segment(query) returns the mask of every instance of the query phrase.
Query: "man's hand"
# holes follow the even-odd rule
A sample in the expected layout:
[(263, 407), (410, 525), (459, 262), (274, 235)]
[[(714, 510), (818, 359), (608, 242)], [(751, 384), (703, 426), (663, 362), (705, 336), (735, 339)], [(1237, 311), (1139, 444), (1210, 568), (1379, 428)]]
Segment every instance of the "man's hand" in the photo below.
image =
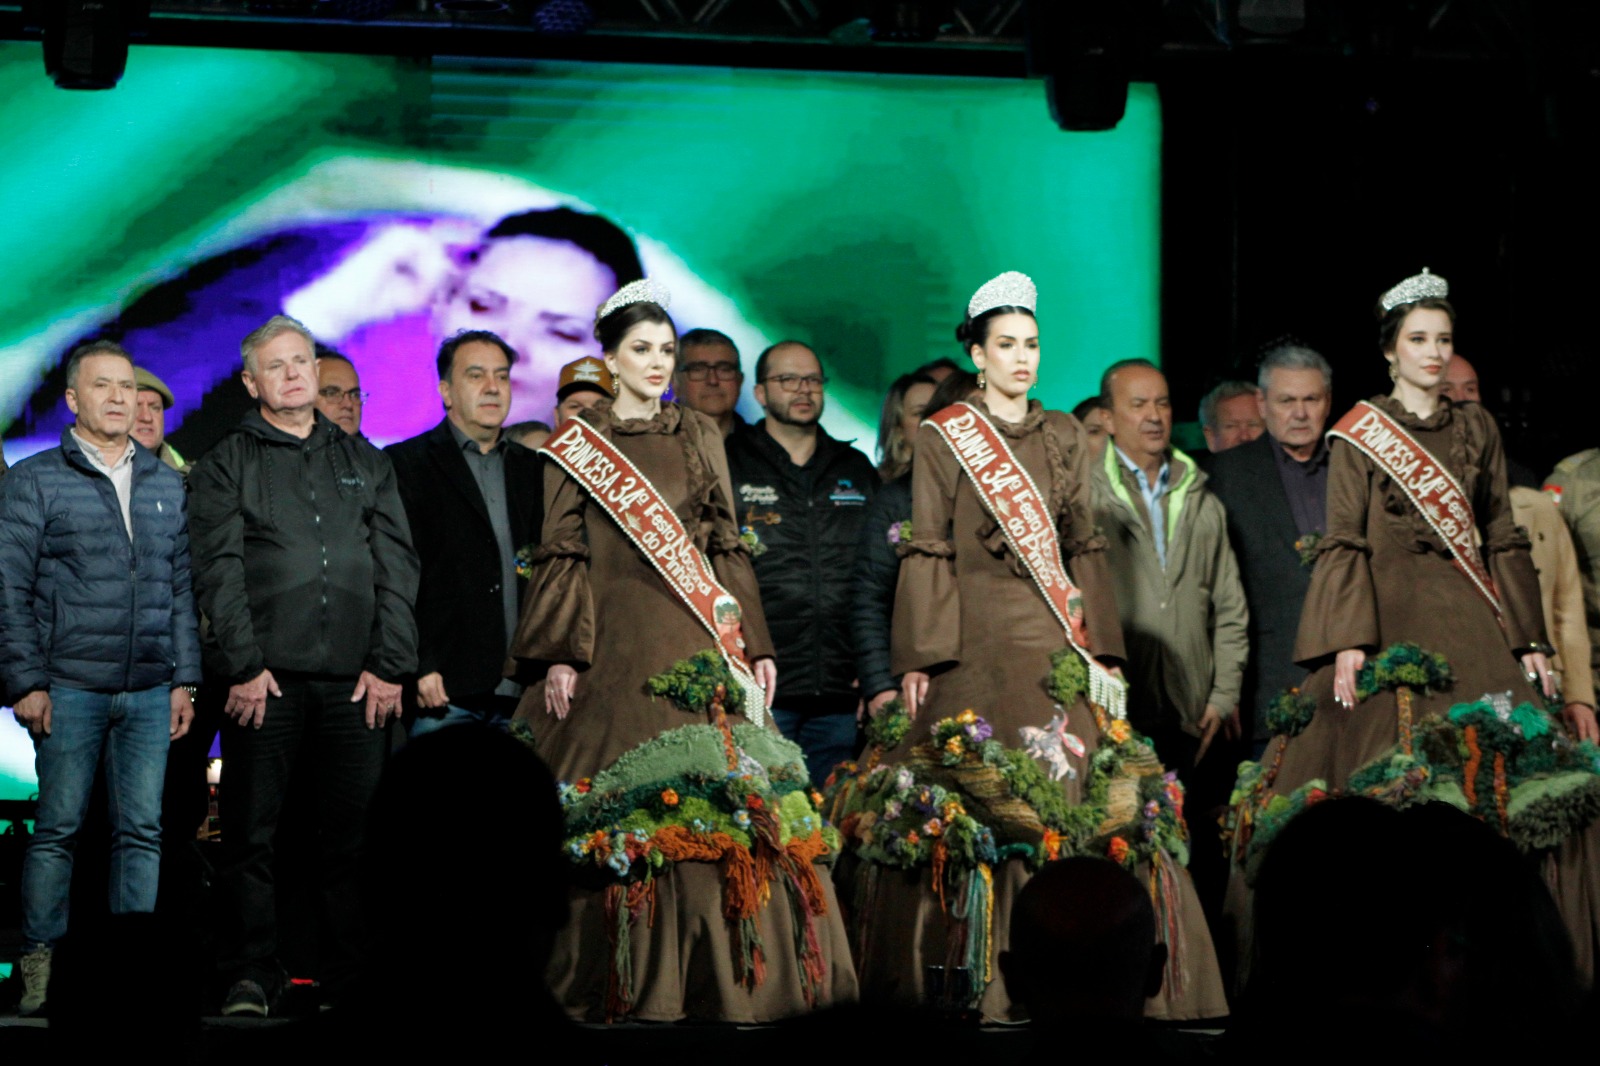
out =
[(417, 684), (418, 702), (421, 707), (427, 709), (437, 709), (446, 707), (450, 701), (444, 686), (441, 673), (433, 672), (419, 678)]
[(773, 705), (776, 691), (777, 679), (777, 672), (774, 658), (766, 657), (751, 663), (752, 671), (758, 682), (763, 686), (765, 694), (765, 707), (770, 710)]
[(547, 713), (555, 714), (558, 720), (564, 720), (570, 711), (571, 699), (574, 693), (577, 673), (574, 667), (564, 664), (555, 664), (548, 669), (546, 679), (545, 700)]
[(1595, 710), (1586, 704), (1573, 702), (1567, 704), (1563, 710), (1563, 717), (1573, 737), (1580, 742), (1589, 741), (1600, 743), (1600, 727), (1597, 723)]
[(1225, 716), (1215, 706), (1207, 705), (1199, 724), (1200, 740), (1194, 761), (1196, 766), (1201, 762), (1219, 731), (1225, 728), (1225, 723), (1231, 723), (1228, 727), (1232, 736), (1237, 736), (1236, 715)]
[(34, 690), (18, 701), (13, 709), (18, 724), (24, 726), (35, 740), (40, 740), (50, 735), (52, 722), (52, 702), (47, 690)]
[(401, 685), (385, 681), (368, 671), (362, 671), (349, 702), (356, 703), (366, 700), (365, 715), (366, 724), (369, 729), (382, 728), (392, 718), (398, 718), (400, 713)]
[(902, 678), (901, 692), (909, 717), (915, 719), (926, 696), (929, 685), (929, 678), (927, 674), (919, 671), (908, 671)]
[(170, 710), (169, 741), (180, 739), (188, 733), (195, 715), (195, 711), (189, 692), (184, 687), (173, 687), (170, 696)]
[(891, 689), (876, 694), (867, 702), (866, 709), (869, 717), (876, 717), (882, 709), (900, 695), (898, 691)]
[(282, 693), (269, 669), (264, 670), (248, 683), (232, 685), (223, 711), (241, 726), (249, 726), (259, 729), (264, 721), (267, 694), (281, 698)]

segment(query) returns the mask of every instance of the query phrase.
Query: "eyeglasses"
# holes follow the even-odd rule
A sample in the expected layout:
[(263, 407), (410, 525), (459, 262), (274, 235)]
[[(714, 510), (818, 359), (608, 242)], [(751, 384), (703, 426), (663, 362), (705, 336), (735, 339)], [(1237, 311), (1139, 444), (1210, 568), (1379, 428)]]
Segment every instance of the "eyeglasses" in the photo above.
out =
[(335, 386), (329, 386), (319, 389), (319, 397), (332, 403), (349, 402), (355, 404), (363, 404), (369, 399), (371, 394), (358, 388), (345, 390)]
[(710, 379), (736, 379), (742, 377), (742, 371), (737, 364), (723, 363), (687, 362), (680, 371), (688, 381), (700, 382)]
[(803, 386), (808, 391), (821, 391), (827, 380), (826, 376), (820, 374), (804, 375), (785, 374), (781, 375), (771, 375), (765, 379), (765, 383), (776, 383), (783, 392), (799, 392)]

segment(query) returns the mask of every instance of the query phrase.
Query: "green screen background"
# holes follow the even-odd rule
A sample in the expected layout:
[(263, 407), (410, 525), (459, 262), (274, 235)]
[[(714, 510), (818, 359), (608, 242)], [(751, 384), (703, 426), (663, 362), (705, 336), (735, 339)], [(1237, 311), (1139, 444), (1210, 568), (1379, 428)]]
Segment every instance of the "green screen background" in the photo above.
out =
[[(0, 426), (14, 419), (64, 345), (159, 280), (280, 220), (329, 215), (327, 204), (297, 203), (293, 191), (317, 165), (347, 157), (467, 168), (512, 184), (528, 182), (594, 208), (681, 260), (683, 267), (729, 299), (763, 340), (797, 337), (813, 343), (832, 378), (825, 426), (870, 452), (882, 389), (896, 375), (938, 356), (961, 357), (952, 332), (973, 289), (1002, 270), (1023, 270), (1038, 282), (1043, 350), (1039, 395), (1048, 407), (1067, 408), (1094, 390), (1101, 369), (1118, 358), (1158, 358), (1160, 110), (1153, 86), (1133, 86), (1126, 118), (1113, 133), (1069, 134), (1053, 127), (1039, 82), (654, 66), (402, 59), (198, 49), (134, 48), (123, 83), (108, 93), (68, 93), (44, 76), (37, 44), (0, 43), (0, 201), (8, 207), (0, 248)], [(428, 204), (427, 167), (415, 177), (342, 192), (340, 211), (360, 202), (379, 212)], [(25, 735), (7, 723), (0, 744), (0, 795), (25, 793), (33, 773)], [(235, 350), (195, 353), (195, 358), (235, 365)]]

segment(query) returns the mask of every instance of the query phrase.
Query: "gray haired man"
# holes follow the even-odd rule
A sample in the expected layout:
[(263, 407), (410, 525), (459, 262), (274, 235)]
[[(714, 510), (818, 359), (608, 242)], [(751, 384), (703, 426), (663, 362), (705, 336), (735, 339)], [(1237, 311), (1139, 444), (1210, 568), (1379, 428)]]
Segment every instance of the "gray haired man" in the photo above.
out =
[(1332, 404), (1331, 367), (1319, 353), (1303, 345), (1283, 344), (1268, 350), (1261, 364), (1258, 382), (1261, 391), (1266, 435), (1212, 458), (1210, 487), (1227, 508), (1230, 539), (1239, 563), (1249, 609), (1251, 657), (1241, 701), (1242, 711), (1253, 716), (1257, 755), (1270, 737), (1264, 721), (1266, 707), (1282, 689), (1298, 684), (1305, 672), (1293, 662), (1293, 648), (1318, 540), (1325, 531), (1328, 451), (1323, 435)]

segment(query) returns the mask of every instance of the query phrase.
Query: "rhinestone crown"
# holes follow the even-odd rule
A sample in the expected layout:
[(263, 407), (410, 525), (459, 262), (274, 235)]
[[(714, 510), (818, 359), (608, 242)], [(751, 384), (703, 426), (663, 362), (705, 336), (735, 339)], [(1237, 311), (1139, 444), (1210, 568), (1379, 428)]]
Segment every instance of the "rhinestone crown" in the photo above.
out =
[(600, 308), (597, 315), (597, 322), (619, 309), (632, 304), (646, 302), (653, 303), (665, 310), (670, 306), (671, 294), (663, 284), (647, 278), (628, 283), (608, 299)]
[(1023, 307), (1030, 311), (1035, 311), (1037, 300), (1037, 289), (1031, 278), (1019, 272), (1008, 271), (988, 281), (976, 291), (969, 302), (968, 319), (974, 318), (993, 308), (1007, 306)]
[(1407, 278), (1383, 294), (1380, 300), (1380, 305), (1386, 313), (1398, 306), (1427, 298), (1443, 298), (1448, 296), (1449, 288), (1447, 281), (1443, 278), (1430, 272), (1425, 266), (1420, 274)]

